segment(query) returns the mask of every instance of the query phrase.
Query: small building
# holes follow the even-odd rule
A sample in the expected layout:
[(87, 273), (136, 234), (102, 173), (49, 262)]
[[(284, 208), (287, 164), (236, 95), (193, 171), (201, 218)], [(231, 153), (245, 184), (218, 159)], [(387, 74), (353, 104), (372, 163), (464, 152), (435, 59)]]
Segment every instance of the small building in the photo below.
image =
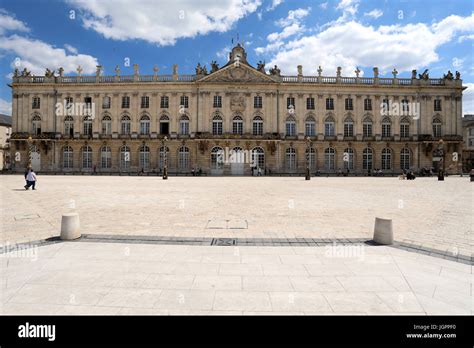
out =
[(10, 165), (9, 140), (12, 133), (12, 117), (4, 114), (0, 114), (0, 170), (10, 169)]

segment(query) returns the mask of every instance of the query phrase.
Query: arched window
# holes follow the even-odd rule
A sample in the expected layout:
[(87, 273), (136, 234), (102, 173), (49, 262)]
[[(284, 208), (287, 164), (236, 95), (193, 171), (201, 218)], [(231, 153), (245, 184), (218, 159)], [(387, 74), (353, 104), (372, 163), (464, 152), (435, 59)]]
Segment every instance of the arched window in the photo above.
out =
[(82, 168), (87, 169), (93, 168), (92, 167), (92, 148), (89, 146), (84, 146), (82, 149)]
[[(162, 145), (159, 150), (159, 167), (161, 171), (164, 167), (165, 161), (165, 149)], [(166, 147), (166, 159), (169, 164), (169, 153), (170, 151), (168, 147)]]
[(333, 148), (326, 148), (325, 151), (325, 170), (328, 171), (334, 171), (335, 169), (335, 149)]
[(64, 121), (64, 134), (68, 136), (73, 137), (74, 135), (74, 121), (72, 117), (71, 116), (67, 116)]
[(265, 154), (264, 150), (260, 147), (256, 147), (252, 150), (251, 155), (252, 153), (252, 162), (257, 168), (264, 169), (265, 167)]
[(391, 122), (389, 118), (387, 117), (385, 117), (382, 121), (382, 137), (385, 138), (390, 137), (392, 136), (391, 129)]
[(253, 120), (253, 135), (263, 135), (263, 119), (259, 116), (255, 116)]
[(150, 134), (150, 117), (147, 115), (143, 115), (140, 119), (140, 134), (142, 135), (146, 135)]
[(433, 137), (438, 138), (442, 136), (442, 123), (440, 119), (438, 118), (434, 118), (433, 121), (432, 125), (433, 131)]
[(406, 117), (400, 120), (400, 137), (403, 138), (408, 138), (410, 134), (410, 130), (409, 129), (410, 125), (410, 121)]
[(142, 145), (139, 149), (139, 167), (145, 170), (149, 169), (150, 165), (150, 150), (148, 146), (144, 145)]
[(285, 159), (286, 167), (287, 170), (292, 171), (296, 169), (296, 150), (293, 148), (290, 148), (286, 149), (286, 155)]
[(392, 153), (391, 149), (387, 148), (384, 148), (382, 151), (382, 170), (388, 170), (392, 169)]
[(410, 169), (410, 151), (408, 148), (404, 148), (401, 150), (400, 157), (400, 165), (402, 170), (406, 170)]
[(315, 137), (314, 136), (316, 135), (316, 131), (315, 122), (316, 124), (314, 117), (310, 116), (306, 118), (305, 125), (305, 136)]
[(189, 169), (190, 155), (190, 151), (188, 147), (183, 146), (179, 148), (178, 153), (178, 166), (179, 170), (185, 170)]
[(223, 131), (223, 123), (222, 118), (220, 115), (216, 115), (213, 117), (212, 124), (212, 131), (213, 135), (222, 135)]
[(83, 134), (85, 135), (92, 136), (92, 118), (89, 116), (85, 116), (83, 119)]
[(106, 135), (110, 135), (112, 132), (112, 124), (111, 117), (107, 115), (105, 115), (102, 119), (102, 134)]
[(183, 135), (188, 135), (189, 133), (189, 117), (185, 115), (183, 115), (180, 119), (180, 134)]
[(211, 169), (221, 169), (223, 168), (224, 160), (224, 150), (220, 147), (213, 147), (211, 151)]
[(242, 135), (243, 133), (243, 120), (241, 116), (236, 116), (233, 118), (232, 125), (233, 134), (238, 134)]
[(74, 168), (73, 167), (73, 151), (72, 147), (68, 146), (65, 146), (63, 149), (63, 168), (68, 169)]
[(130, 149), (128, 146), (125, 145), (120, 148), (120, 166), (121, 170), (126, 170), (130, 168), (130, 163), (131, 157), (130, 159), (131, 154)]
[(121, 119), (121, 134), (125, 135), (129, 135), (130, 133), (130, 117), (126, 115), (123, 115)]
[(373, 135), (373, 123), (371, 118), (369, 117), (365, 117), (363, 121), (363, 137), (372, 137)]
[(315, 171), (316, 169), (316, 152), (314, 148), (307, 148), (305, 152), (306, 152), (306, 160), (309, 161), (309, 168), (311, 171)]
[(160, 130), (160, 134), (167, 135), (169, 134), (169, 117), (166, 115), (162, 115), (160, 118), (159, 122)]
[(347, 117), (344, 122), (344, 137), (353, 137), (354, 135), (354, 122), (351, 117)]
[(329, 137), (333, 137), (335, 134), (335, 121), (333, 117), (329, 116), (330, 117), (327, 117), (324, 124), (325, 126), (325, 136)]
[(354, 170), (354, 150), (351, 148), (347, 148), (344, 150), (343, 157), (344, 169)]
[(101, 168), (106, 169), (110, 169), (111, 167), (111, 148), (108, 146), (103, 146), (101, 149)]
[(373, 166), (373, 152), (371, 148), (365, 148), (363, 151), (363, 169), (366, 170), (371, 170)]
[(40, 135), (41, 133), (41, 118), (39, 115), (35, 115), (32, 119), (32, 133), (35, 135)]
[(286, 135), (289, 136), (295, 136), (296, 134), (296, 121), (294, 117), (293, 116), (289, 116), (286, 120)]

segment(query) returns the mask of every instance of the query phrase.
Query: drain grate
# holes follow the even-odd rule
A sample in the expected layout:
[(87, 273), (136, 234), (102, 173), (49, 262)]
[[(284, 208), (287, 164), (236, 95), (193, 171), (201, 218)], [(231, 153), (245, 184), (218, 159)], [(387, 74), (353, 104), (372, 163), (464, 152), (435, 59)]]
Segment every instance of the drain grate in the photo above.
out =
[(236, 239), (230, 238), (214, 238), (211, 243), (211, 245), (216, 246), (233, 246), (237, 244), (237, 243)]

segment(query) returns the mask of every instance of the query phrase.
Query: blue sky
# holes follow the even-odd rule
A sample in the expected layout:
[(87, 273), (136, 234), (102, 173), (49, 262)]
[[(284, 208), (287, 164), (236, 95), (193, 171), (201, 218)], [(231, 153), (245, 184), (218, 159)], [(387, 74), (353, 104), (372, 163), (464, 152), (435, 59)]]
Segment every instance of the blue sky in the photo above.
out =
[[(228, 51), (237, 40), (237, 34), (247, 50), (249, 62), (254, 65), (260, 60), (265, 61), (268, 68), (277, 64), (284, 74), (294, 75), (298, 64), (303, 65), (303, 74), (314, 75), (320, 64), (324, 75), (333, 76), (340, 65), (344, 76), (353, 76), (357, 66), (365, 76), (372, 76), (372, 67), (378, 66), (382, 76), (392, 76), (391, 71), (396, 67), (400, 77), (410, 76), (412, 69), (422, 70), (429, 68), (431, 77), (440, 77), (449, 70), (461, 72), (464, 82), (469, 88), (465, 92), (464, 113), (474, 113), (473, 101), (474, 77), (473, 50), (474, 28), (473, 2), (468, 0), (447, 1), (435, 0), (339, 0), (335, 1), (283, 0), (143, 0), (53, 0), (49, 1), (21, 0), (1, 0), (0, 10), (0, 113), (11, 113), (11, 91), (8, 86), (14, 66), (25, 67), (42, 76), (45, 68), (56, 69), (62, 66), (67, 74), (75, 76), (77, 65), (82, 65), (85, 74), (94, 74), (97, 63), (105, 67), (105, 75), (113, 75), (116, 64), (120, 66), (122, 74), (133, 74), (132, 64), (139, 64), (141, 74), (152, 74), (153, 65), (158, 65), (160, 74), (170, 73), (173, 64), (179, 64), (179, 72), (192, 74), (197, 63), (208, 64), (215, 59), (221, 66), (227, 62)], [(125, 66), (128, 58), (131, 66)]]

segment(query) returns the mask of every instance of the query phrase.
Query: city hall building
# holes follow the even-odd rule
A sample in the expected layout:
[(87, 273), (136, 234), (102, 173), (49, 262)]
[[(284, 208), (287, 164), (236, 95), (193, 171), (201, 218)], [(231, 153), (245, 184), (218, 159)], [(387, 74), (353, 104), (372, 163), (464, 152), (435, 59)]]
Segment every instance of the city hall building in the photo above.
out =
[[(346, 172), (363, 175), (380, 168), (385, 174), (441, 166), (451, 173), (459, 172), (462, 161), (456, 157), (462, 150), (462, 81), (459, 73), (448, 72), (443, 78), (430, 78), (427, 71), (419, 75), (413, 70), (411, 78), (398, 78), (394, 68), (392, 78), (380, 78), (375, 67), (373, 77), (361, 77), (357, 68), (356, 77), (341, 77), (341, 67), (329, 77), (319, 66), (317, 77), (304, 75), (302, 66), (297, 66), (297, 76), (283, 76), (276, 66), (267, 71), (262, 63), (252, 66), (243, 47), (237, 44), (230, 53), (228, 63), (220, 67), (213, 61), (209, 70), (198, 63), (195, 75), (180, 75), (175, 64), (172, 75), (161, 75), (155, 66), (152, 75), (142, 75), (134, 64), (134, 75), (121, 76), (119, 66), (113, 76), (104, 76), (99, 65), (95, 76), (83, 76), (79, 66), (76, 76), (64, 76), (62, 68), (57, 75), (47, 68), (45, 76), (32, 76), (27, 70), (15, 71), (12, 84), (13, 122), (10, 148), (11, 168), (19, 172), (30, 166), (41, 173), (160, 173), (166, 165), (169, 174), (189, 174), (194, 168), (208, 175), (303, 174), (308, 166), (312, 174)], [(238, 162), (232, 154), (236, 153), (245, 155)]]

